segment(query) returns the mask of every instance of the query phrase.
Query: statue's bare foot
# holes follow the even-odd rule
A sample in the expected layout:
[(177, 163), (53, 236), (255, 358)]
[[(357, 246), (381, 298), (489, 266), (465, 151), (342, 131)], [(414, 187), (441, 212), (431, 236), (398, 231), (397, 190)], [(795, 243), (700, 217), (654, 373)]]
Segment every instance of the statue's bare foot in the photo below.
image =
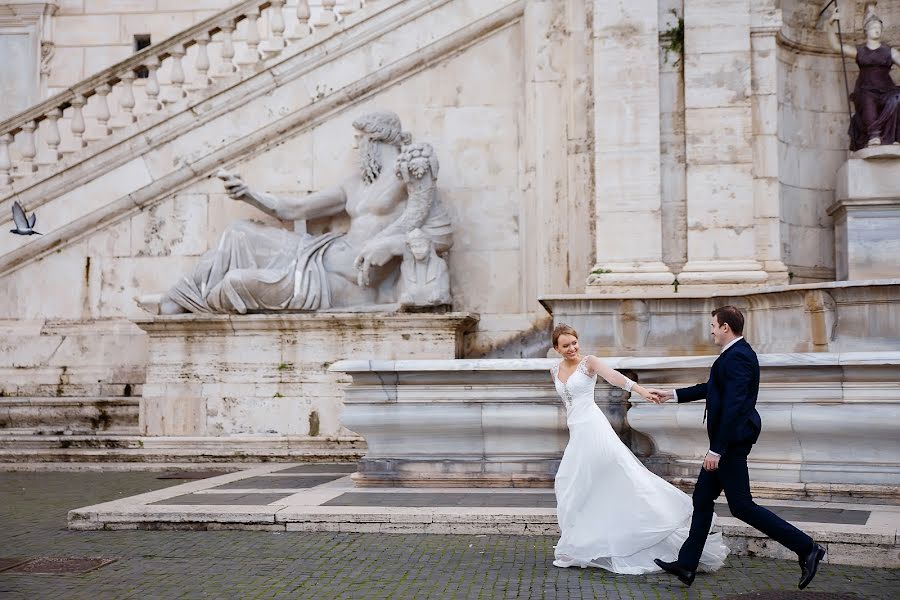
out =
[(185, 308), (178, 304), (173, 301), (166, 296), (160, 303), (160, 314), (165, 315), (181, 314), (189, 312)]
[(867, 142), (867, 146), (876, 146), (881, 145), (881, 138), (879, 137), (873, 137)]
[(188, 311), (173, 301), (166, 294), (149, 294), (137, 297), (136, 296), (135, 300), (139, 307), (152, 315), (165, 315), (186, 313)]

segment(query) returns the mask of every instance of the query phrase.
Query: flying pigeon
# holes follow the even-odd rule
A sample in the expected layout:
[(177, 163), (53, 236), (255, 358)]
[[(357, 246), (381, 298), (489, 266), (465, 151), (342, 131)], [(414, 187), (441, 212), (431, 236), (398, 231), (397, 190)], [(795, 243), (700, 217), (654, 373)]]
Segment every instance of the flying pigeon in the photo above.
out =
[(18, 201), (14, 201), (12, 208), (12, 212), (15, 229), (10, 230), (12, 233), (20, 235), (42, 235), (42, 234), (33, 230), (33, 228), (36, 222), (36, 214), (32, 213), (30, 219), (26, 217), (26, 213)]

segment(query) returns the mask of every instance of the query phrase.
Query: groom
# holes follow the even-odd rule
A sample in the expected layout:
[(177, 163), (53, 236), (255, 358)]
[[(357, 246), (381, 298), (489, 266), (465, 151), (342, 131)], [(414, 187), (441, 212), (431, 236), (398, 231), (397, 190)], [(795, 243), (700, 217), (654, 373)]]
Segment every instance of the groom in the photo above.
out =
[(826, 551), (806, 534), (754, 502), (750, 490), (747, 457), (761, 430), (761, 419), (755, 408), (759, 386), (760, 372), (756, 354), (742, 336), (744, 317), (735, 306), (723, 306), (713, 311), (710, 327), (714, 343), (722, 348), (720, 356), (712, 366), (708, 382), (677, 390), (649, 390), (658, 394), (660, 404), (674, 397), (678, 403), (706, 399), (707, 403), (704, 418), (708, 417), (707, 428), (710, 444), (693, 495), (694, 509), (689, 536), (680, 550), (677, 561), (671, 563), (655, 558), (655, 563), (664, 570), (675, 575), (688, 587), (692, 584), (714, 514), (714, 502), (724, 489), (732, 515), (757, 529), (798, 554), (801, 570), (799, 589), (804, 589), (813, 578)]

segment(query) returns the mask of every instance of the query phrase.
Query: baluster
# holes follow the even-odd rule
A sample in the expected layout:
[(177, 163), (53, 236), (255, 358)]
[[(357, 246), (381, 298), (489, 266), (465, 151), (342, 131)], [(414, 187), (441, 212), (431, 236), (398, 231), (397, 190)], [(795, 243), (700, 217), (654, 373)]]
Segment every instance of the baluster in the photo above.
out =
[(121, 118), (121, 123), (116, 127), (124, 127), (136, 122), (136, 117), (133, 111), (136, 105), (133, 89), (134, 81), (136, 77), (135, 73), (130, 69), (121, 75), (121, 80), (122, 84), (119, 102), (122, 109)]
[(258, 25), (259, 12), (258, 8), (245, 13), (246, 25), (246, 41), (247, 47), (244, 58), (238, 64), (242, 71), (249, 73), (253, 71), (260, 60), (258, 48), (260, 40)]
[(47, 129), (46, 143), (50, 151), (51, 161), (50, 165), (58, 162), (62, 156), (59, 150), (61, 139), (58, 122), (62, 115), (62, 111), (58, 108), (50, 111), (46, 117), (46, 131)]
[(337, 12), (342, 21), (348, 15), (361, 9), (362, 5), (361, 0), (342, 0), (338, 7)]
[(87, 145), (84, 139), (85, 123), (83, 112), (83, 108), (86, 102), (83, 94), (76, 94), (70, 103), (73, 109), (73, 115), (71, 123), (71, 130), (76, 147), (69, 152), (75, 152)]
[(208, 53), (208, 45), (210, 41), (210, 36), (206, 31), (196, 38), (197, 52), (195, 63), (195, 69), (197, 73), (197, 79), (190, 86), (192, 91), (199, 91), (208, 87), (212, 82), (208, 73), (210, 69), (210, 61)]
[(266, 45), (266, 53), (273, 55), (280, 53), (285, 47), (284, 33), (286, 29), (283, 8), (285, 4), (285, 0), (271, 0), (269, 16), (269, 21), (271, 37)]
[(170, 70), (170, 81), (171, 89), (164, 99), (165, 103), (169, 104), (177, 102), (186, 97), (186, 93), (184, 89), (185, 76), (182, 63), (182, 60), (186, 53), (184, 46), (181, 44), (176, 44), (169, 50), (171, 67)]
[(334, 9), (337, 0), (322, 0), (322, 9), (318, 20), (314, 24), (315, 29), (326, 27), (336, 22), (336, 17)]
[(11, 173), (12, 169), (12, 164), (9, 151), (9, 147), (13, 140), (13, 136), (8, 133), (0, 136), (0, 185), (5, 186), (10, 185), (12, 181)]
[(162, 106), (158, 98), (160, 93), (160, 89), (157, 74), (160, 64), (159, 58), (155, 56), (151, 56), (145, 65), (148, 70), (147, 82), (145, 88), (145, 92), (149, 101), (148, 110), (149, 114), (160, 110)]
[(37, 126), (35, 121), (32, 120), (25, 123), (21, 126), (21, 147), (20, 152), (21, 158), (13, 177), (23, 177), (29, 175), (37, 170), (37, 166), (35, 160), (37, 153), (35, 141), (35, 131)]
[(309, 4), (307, 0), (297, 0), (296, 11), (296, 22), (293, 29), (293, 32), (289, 38), (291, 42), (295, 42), (306, 37), (310, 34), (309, 26), (310, 12)]
[(110, 135), (112, 131), (108, 124), (111, 116), (108, 103), (108, 96), (112, 89), (109, 84), (101, 84), (96, 90), (99, 105), (97, 111), (96, 118), (102, 133), (101, 139)]
[(229, 76), (236, 72), (236, 67), (234, 63), (235, 49), (233, 38), (233, 34), (235, 30), (235, 25), (232, 20), (221, 26), (222, 35), (223, 37), (221, 50), (222, 66), (221, 76)]

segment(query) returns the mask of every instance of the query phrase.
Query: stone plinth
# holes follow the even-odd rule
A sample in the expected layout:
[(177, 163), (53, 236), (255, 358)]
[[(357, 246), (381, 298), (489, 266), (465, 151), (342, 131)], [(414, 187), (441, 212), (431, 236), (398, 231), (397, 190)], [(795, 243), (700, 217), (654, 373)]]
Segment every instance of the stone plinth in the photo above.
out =
[[(340, 422), (365, 437), (368, 449), (354, 477), (359, 486), (396, 486), (551, 487), (567, 438), (566, 415), (548, 373), (555, 361), (547, 359), (523, 360), (395, 361), (340, 361), (331, 370), (352, 375), (353, 382), (345, 391), (345, 408)], [(622, 390), (598, 384), (596, 398), (617, 431), (623, 431), (626, 402)]]
[(320, 440), (356, 438), (356, 434), (340, 427), (338, 419), (342, 404), (341, 384), (347, 379), (339, 374), (328, 372), (328, 366), (337, 360), (373, 356), (413, 356), (448, 359), (460, 356), (463, 334), (477, 322), (475, 316), (456, 313), (438, 314), (307, 313), (230, 316), (184, 315), (162, 316), (135, 322), (149, 335), (149, 359), (140, 410), (140, 432), (147, 436), (240, 436), (285, 437)]
[[(548, 370), (556, 361), (550, 359), (515, 360), (405, 361), (343, 361), (332, 366), (332, 370), (353, 376), (347, 389), (342, 423), (365, 437), (369, 448), (354, 477), (357, 485), (426, 486), (550, 486), (568, 437), (564, 409), (553, 387)], [(900, 445), (896, 425), (900, 416), (900, 352), (760, 354), (761, 385), (757, 408), (762, 416), (763, 432), (750, 457), (751, 479), (775, 497), (807, 498), (827, 488), (832, 495), (895, 497), (900, 481)], [(599, 381), (595, 397), (618, 433), (652, 469), (676, 481), (695, 476), (709, 444), (703, 419), (704, 403), (654, 405), (634, 397), (630, 405), (624, 393)], [(705, 381), (715, 356), (690, 357), (605, 358), (612, 368), (627, 372), (646, 386), (679, 387)]]
[(836, 202), (827, 210), (834, 220), (836, 272), (837, 280), (848, 280), (900, 277), (900, 167), (900, 148), (894, 147), (868, 148), (853, 155), (864, 158), (851, 158), (840, 168), (835, 195)]
[(709, 337), (710, 312), (716, 307), (729, 304), (739, 307), (746, 317), (745, 334), (757, 352), (831, 352), (900, 350), (900, 279), (872, 281), (835, 282), (764, 288), (751, 292), (727, 292), (718, 294), (684, 293), (657, 294), (641, 297), (625, 295), (614, 297), (588, 294), (545, 296), (540, 300), (553, 316), (554, 324), (567, 323), (579, 330), (582, 350), (600, 355), (667, 356), (708, 354), (715, 351)]

